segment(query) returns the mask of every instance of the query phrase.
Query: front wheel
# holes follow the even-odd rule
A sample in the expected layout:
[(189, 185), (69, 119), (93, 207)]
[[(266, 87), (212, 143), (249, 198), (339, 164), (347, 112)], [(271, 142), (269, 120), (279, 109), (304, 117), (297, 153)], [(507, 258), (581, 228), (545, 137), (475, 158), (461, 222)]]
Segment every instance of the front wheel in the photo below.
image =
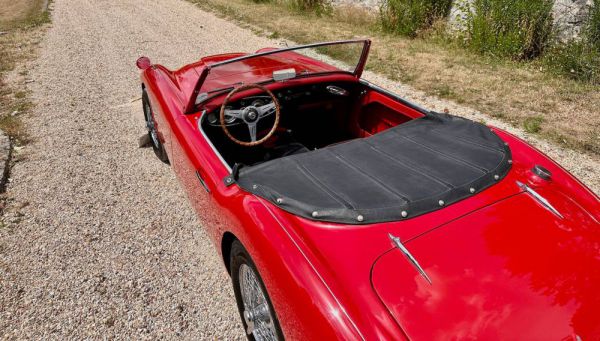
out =
[(239, 241), (235, 241), (232, 246), (231, 252), (230, 263), (231, 275), (238, 308), (248, 339), (257, 341), (284, 340), (277, 318), (263, 282), (253, 262), (248, 253)]
[(145, 120), (152, 146), (153, 149), (157, 157), (163, 162), (169, 164), (168, 157), (163, 145), (159, 139), (153, 112), (150, 103), (148, 95), (144, 88), (142, 95), (142, 102)]

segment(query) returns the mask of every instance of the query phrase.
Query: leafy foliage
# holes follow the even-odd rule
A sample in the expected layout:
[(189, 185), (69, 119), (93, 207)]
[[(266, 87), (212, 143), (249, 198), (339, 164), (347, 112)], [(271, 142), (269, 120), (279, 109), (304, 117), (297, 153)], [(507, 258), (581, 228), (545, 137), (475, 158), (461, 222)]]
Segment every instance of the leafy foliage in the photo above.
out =
[(589, 13), (587, 23), (583, 33), (585, 38), (591, 46), (600, 52), (600, 0), (594, 0)]
[(318, 15), (327, 14), (331, 12), (331, 4), (329, 0), (287, 0), (287, 1), (292, 9), (302, 12), (312, 12)]
[(552, 13), (553, 0), (474, 0), (472, 9), (468, 11), (466, 22), (467, 30), (465, 40), (467, 47), (479, 53), (511, 58), (519, 60), (529, 60), (540, 56), (551, 41), (553, 28)]
[(383, 29), (386, 31), (410, 37), (415, 37), (421, 31), (430, 28), (437, 20), (447, 17), (452, 5), (452, 0), (384, 0), (380, 9), (380, 19)]

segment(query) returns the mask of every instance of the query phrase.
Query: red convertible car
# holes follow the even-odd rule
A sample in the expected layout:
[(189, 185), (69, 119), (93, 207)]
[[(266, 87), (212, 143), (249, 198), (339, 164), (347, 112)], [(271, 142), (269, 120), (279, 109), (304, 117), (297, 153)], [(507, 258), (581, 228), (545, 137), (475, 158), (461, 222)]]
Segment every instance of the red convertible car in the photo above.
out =
[(152, 147), (161, 160), (171, 165), (231, 276), (240, 314), (249, 339), (262, 340), (290, 339), (297, 340), (463, 340), (600, 340), (600, 199), (564, 169), (528, 144), (505, 131), (455, 116), (424, 109), (360, 78), (371, 46), (369, 40), (351, 40), (278, 49), (262, 49), (253, 54), (236, 53), (208, 56), (172, 72), (142, 56), (137, 63), (141, 71), (143, 107)]

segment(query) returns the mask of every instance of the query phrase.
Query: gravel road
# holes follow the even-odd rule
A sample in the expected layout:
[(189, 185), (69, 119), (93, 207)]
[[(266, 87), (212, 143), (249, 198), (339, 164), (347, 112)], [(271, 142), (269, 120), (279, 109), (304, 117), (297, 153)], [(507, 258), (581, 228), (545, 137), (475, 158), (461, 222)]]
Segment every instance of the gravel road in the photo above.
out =
[[(175, 0), (54, 0), (53, 22), (30, 73), (36, 109), (25, 121), (34, 142), (15, 152), (18, 161), (12, 171), (12, 181), (7, 191), (8, 202), (0, 231), (0, 336), (4, 339), (216, 339), (238, 339), (243, 337), (229, 279), (212, 244), (200, 227), (170, 168), (156, 160), (151, 149), (137, 149), (137, 138), (144, 132), (138, 75), (134, 62), (142, 54), (169, 67), (177, 67), (207, 54), (235, 51), (253, 51), (260, 47), (279, 44), (200, 10), (185, 1)], [(562, 163), (598, 192), (600, 163), (596, 160), (525, 136), (531, 141)], [(366, 74), (368, 78), (422, 104), (478, 119), (484, 118), (472, 110), (441, 101), (372, 74)]]
[(252, 51), (269, 44), (267, 40), (206, 13), (184, 1), (172, 0), (151, 1), (117, 0), (112, 1), (56, 0), (53, 4), (53, 23), (42, 45), (39, 57), (30, 73), (37, 110), (24, 121), (35, 141), (18, 152), (8, 193), (10, 200), (5, 219), (8, 226), (0, 229), (0, 334), (1, 338), (58, 339), (114, 338), (133, 339), (234, 339), (244, 337), (229, 278), (213, 246), (201, 228), (170, 168), (160, 163), (149, 149), (137, 149), (138, 137), (145, 132), (141, 110), (139, 76), (134, 61), (142, 54), (169, 67), (177, 67), (205, 55), (233, 50)]

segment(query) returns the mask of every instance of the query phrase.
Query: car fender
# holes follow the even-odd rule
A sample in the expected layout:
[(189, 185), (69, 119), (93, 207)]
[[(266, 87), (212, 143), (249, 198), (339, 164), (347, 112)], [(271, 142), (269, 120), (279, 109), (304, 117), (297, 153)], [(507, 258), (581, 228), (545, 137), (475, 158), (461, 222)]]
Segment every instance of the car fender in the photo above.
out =
[(158, 137), (161, 143), (165, 146), (165, 150), (170, 160), (171, 159), (172, 147), (172, 129), (176, 117), (181, 115), (182, 106), (181, 93), (168, 75), (168, 70), (159, 65), (153, 65), (143, 70), (140, 75), (142, 86), (147, 92), (154, 115)]
[(228, 232), (234, 235), (245, 247), (255, 263), (273, 304), (286, 338), (293, 339), (336, 339), (355, 340), (364, 338), (352, 320), (318, 272), (316, 268), (302, 251), (302, 247), (294, 241), (287, 229), (276, 217), (264, 201), (252, 195), (240, 193), (238, 199), (245, 217), (240, 217), (238, 224), (234, 224)]

